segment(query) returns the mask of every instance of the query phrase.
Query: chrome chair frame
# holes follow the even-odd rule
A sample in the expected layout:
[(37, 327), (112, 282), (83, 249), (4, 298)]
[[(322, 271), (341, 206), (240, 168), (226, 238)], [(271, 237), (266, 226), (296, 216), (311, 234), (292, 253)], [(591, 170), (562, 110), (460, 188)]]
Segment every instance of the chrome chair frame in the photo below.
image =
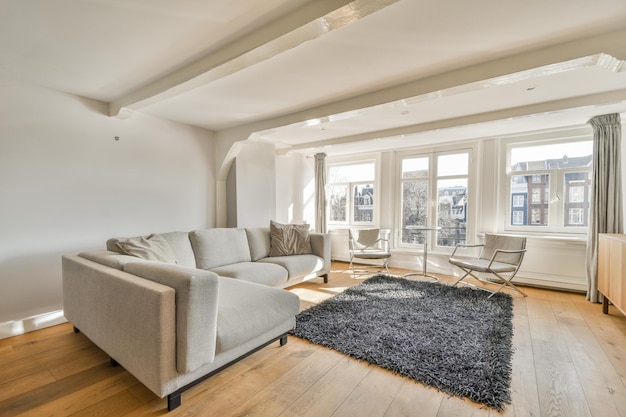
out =
[[(455, 286), (460, 283), (472, 286), (492, 293), (489, 298), (506, 288), (516, 291), (525, 297), (528, 295), (524, 292), (512, 282), (518, 271), (522, 263), (526, 251), (526, 238), (521, 236), (520, 240), (522, 249), (513, 249), (487, 248), (494, 251), (490, 257), (482, 256), (486, 252), (485, 244), (466, 245), (462, 244), (457, 245), (449, 258), (449, 262), (464, 271), (464, 275), (457, 279), (451, 286)], [(477, 259), (464, 260), (453, 257), (459, 248), (475, 248), (482, 247), (481, 253)], [(476, 285), (464, 280), (469, 276), (483, 283), (499, 285), (495, 290)], [(500, 280), (500, 282), (483, 279), (474, 274), (479, 272), (492, 274)], [(504, 255), (518, 255), (517, 262), (513, 263), (497, 259)]]

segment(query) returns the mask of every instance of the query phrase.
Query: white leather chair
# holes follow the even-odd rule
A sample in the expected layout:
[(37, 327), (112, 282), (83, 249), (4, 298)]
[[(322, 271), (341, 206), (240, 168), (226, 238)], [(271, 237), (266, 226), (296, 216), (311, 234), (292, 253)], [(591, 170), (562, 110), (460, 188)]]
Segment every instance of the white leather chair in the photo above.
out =
[(369, 229), (360, 229), (350, 228), (349, 233), (350, 267), (354, 278), (358, 275), (367, 275), (378, 271), (372, 270), (356, 270), (354, 266), (354, 259), (373, 260), (381, 260), (382, 264), (380, 268), (385, 270), (389, 275), (388, 263), (391, 256), (389, 238), (391, 230), (387, 229), (381, 229), (377, 228)]

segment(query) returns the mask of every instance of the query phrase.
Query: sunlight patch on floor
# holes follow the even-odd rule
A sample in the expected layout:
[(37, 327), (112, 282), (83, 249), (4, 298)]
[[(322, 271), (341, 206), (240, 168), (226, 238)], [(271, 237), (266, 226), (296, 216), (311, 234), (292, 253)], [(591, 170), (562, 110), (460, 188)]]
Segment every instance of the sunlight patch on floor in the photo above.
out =
[(304, 288), (300, 287), (291, 289), (290, 291), (295, 294), (299, 297), (301, 301), (306, 302), (316, 303), (323, 300), (340, 293), (346, 290), (349, 287), (341, 286), (334, 287), (322, 287), (315, 289), (308, 288)]

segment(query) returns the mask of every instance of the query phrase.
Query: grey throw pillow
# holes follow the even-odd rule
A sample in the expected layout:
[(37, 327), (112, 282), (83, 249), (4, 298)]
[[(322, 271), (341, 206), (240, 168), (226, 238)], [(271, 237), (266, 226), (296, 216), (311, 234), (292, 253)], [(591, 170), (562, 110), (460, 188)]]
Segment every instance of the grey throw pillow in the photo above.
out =
[(295, 224), (282, 224), (272, 221), (270, 223), (270, 252), (269, 256), (283, 256), (305, 254), (311, 254), (312, 252), (310, 241), (309, 230), (310, 226), (306, 224), (299, 225)]
[(168, 243), (163, 237), (157, 234), (152, 234), (145, 237), (136, 237), (118, 241), (116, 245), (123, 254), (134, 256), (142, 259), (170, 263), (177, 263), (176, 257)]

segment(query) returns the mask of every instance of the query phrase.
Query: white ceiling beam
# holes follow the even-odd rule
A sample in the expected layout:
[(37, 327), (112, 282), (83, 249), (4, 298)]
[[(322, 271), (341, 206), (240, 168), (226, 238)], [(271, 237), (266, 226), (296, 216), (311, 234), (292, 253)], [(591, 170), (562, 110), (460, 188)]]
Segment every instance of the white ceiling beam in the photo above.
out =
[(365, 141), (391, 138), (425, 132), (475, 124), (489, 122), (562, 111), (579, 108), (605, 105), (608, 103), (615, 104), (626, 101), (626, 89), (552, 101), (503, 109), (487, 112), (440, 120), (369, 132), (308, 143), (290, 146), (281, 150), (282, 153), (305, 150), (327, 146), (340, 145)]
[(138, 110), (149, 105), (191, 90), (256, 64), (318, 37), (349, 24), (392, 4), (400, 0), (315, 0), (292, 12), (278, 18), (270, 24), (264, 26), (205, 56), (186, 66), (109, 103), (109, 116), (119, 116), (123, 109)]
[(626, 27), (618, 30), (526, 51), (427, 77), (342, 100), (265, 120), (222, 130), (217, 133), (217, 137), (232, 137), (247, 138), (253, 133), (262, 131), (312, 119), (324, 117), (349, 111), (363, 109), (429, 93), (440, 91), (470, 83), (489, 79), (596, 54), (605, 53), (622, 60), (626, 59)]

